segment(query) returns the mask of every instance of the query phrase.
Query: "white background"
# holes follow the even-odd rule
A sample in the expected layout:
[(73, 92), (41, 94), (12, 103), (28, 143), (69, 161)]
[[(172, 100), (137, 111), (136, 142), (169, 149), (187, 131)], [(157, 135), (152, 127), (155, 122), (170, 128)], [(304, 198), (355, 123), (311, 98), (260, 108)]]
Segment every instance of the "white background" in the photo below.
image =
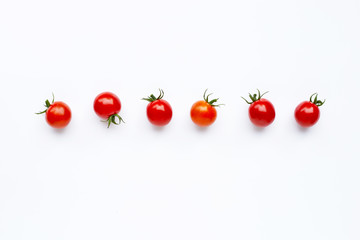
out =
[[(0, 240), (24, 239), (45, 240), (111, 239), (197, 240), (201, 239), (292, 240), (351, 240), (360, 239), (360, 156), (359, 151), (360, 5), (359, 1), (343, 0), (210, 1), (206, 0), (160, 1), (82, 1), (78, 0), (50, 1), (31, 1), (1, 0), (0, 5), (0, 141)], [(276, 119), (270, 127), (261, 130), (252, 126), (247, 115), (248, 105), (240, 98), (257, 89), (269, 92), (266, 96), (276, 107)], [(218, 109), (218, 120), (209, 129), (198, 129), (190, 120), (189, 111), (193, 102), (200, 100), (206, 87), (226, 105)], [(127, 124), (107, 128), (93, 112), (92, 103), (97, 94), (106, 90), (115, 92), (122, 101), (121, 115)], [(165, 90), (165, 97), (172, 105), (174, 114), (171, 123), (163, 129), (153, 128), (145, 117), (146, 102), (139, 99), (153, 93), (157, 96), (159, 87)], [(65, 131), (57, 131), (47, 125), (44, 118), (33, 113), (43, 109), (44, 100), (51, 97), (53, 91), (57, 100), (65, 101), (72, 109), (73, 119)], [(293, 117), (294, 107), (315, 92), (327, 102), (321, 107), (321, 118), (314, 128), (304, 130), (298, 127)]]

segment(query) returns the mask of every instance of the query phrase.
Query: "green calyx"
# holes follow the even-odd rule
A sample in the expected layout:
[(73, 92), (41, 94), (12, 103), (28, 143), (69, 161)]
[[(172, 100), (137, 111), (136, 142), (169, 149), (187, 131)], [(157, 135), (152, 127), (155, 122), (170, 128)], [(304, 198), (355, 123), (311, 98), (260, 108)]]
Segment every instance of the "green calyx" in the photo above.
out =
[[(108, 123), (107, 129), (108, 128), (109, 128), (111, 124), (112, 123), (116, 125), (120, 125), (121, 122), (125, 123), (121, 117), (117, 114), (115, 114), (111, 115), (107, 120), (103, 121)], [(118, 119), (118, 122), (115, 120)]]
[(250, 94), (249, 92), (249, 96), (251, 100), (251, 101), (246, 100), (244, 97), (240, 97), (242, 98), (247, 102), (245, 103), (251, 104), (259, 100), (267, 93), (268, 93), (268, 91), (262, 94), (260, 92), (258, 88), (257, 90), (258, 94), (254, 93), (256, 94)]
[(211, 105), (213, 107), (218, 107), (222, 105), (225, 105), (223, 104), (216, 104), (219, 98), (214, 99), (210, 100), (209, 101), (209, 96), (213, 94), (214, 93), (211, 93), (207, 95), (206, 94), (208, 89), (206, 89), (203, 95), (203, 97), (204, 101)]
[(47, 100), (45, 101), (45, 105), (43, 105), (47, 108), (43, 111), (35, 113), (36, 114), (41, 114), (46, 113), (46, 112), (51, 105), (52, 104), (54, 103), (54, 95), (52, 92), (53, 99), (52, 97), (52, 101), (50, 104), (49, 100)]
[(164, 91), (161, 89), (159, 89), (160, 94), (158, 95), (160, 96), (156, 97), (152, 94), (150, 96), (146, 98), (142, 98), (142, 100), (145, 100), (151, 102), (162, 99), (164, 96)]
[[(311, 95), (310, 98), (310, 102), (311, 102), (317, 106), (318, 106), (318, 107), (323, 105), (325, 103), (326, 99), (322, 101), (317, 99), (318, 95), (319, 94), (315, 93)], [(315, 96), (314, 101), (313, 98), (312, 100), (313, 96)]]

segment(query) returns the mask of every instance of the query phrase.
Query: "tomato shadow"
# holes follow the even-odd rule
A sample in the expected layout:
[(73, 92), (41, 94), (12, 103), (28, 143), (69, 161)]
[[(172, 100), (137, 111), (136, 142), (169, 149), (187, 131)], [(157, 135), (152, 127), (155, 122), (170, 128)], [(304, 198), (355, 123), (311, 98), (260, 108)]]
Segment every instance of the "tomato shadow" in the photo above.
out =
[(196, 125), (194, 126), (197, 131), (200, 132), (206, 132), (208, 129), (208, 127), (201, 127)]
[(65, 131), (66, 133), (66, 128), (60, 128), (62, 129), (56, 128), (54, 128), (53, 131), (54, 132), (57, 134), (64, 134)]
[(166, 127), (167, 126), (157, 126), (150, 124), (152, 125), (152, 129), (157, 132), (163, 132)]
[(297, 125), (296, 128), (297, 128), (299, 132), (305, 133), (309, 132), (309, 128), (300, 126), (299, 124), (295, 124)]
[(266, 129), (266, 127), (259, 127), (252, 124), (253, 130), (258, 133), (263, 133)]

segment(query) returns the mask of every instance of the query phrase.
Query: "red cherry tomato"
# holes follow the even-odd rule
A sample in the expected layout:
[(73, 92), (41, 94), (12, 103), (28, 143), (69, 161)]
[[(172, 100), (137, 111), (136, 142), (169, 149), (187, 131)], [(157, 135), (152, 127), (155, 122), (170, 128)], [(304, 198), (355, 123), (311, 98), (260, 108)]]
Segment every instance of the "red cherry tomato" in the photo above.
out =
[(48, 99), (45, 102), (45, 106), (47, 109), (41, 112), (40, 112), (36, 114), (41, 114), (46, 113), (46, 120), (49, 125), (54, 128), (64, 128), (70, 123), (71, 117), (71, 111), (69, 106), (65, 103), (60, 101), (54, 102), (54, 96), (53, 94), (53, 99), (51, 105)]
[[(319, 120), (320, 116), (319, 106), (323, 105), (325, 101), (321, 101), (317, 99), (318, 94), (314, 93), (310, 98), (310, 101), (305, 101), (299, 104), (296, 108), (294, 112), (294, 115), (297, 122), (300, 126), (305, 127), (310, 127), (312, 126)], [(312, 98), (315, 94), (315, 98), (313, 101)]]
[(262, 98), (263, 95), (267, 93), (267, 92), (261, 95), (259, 89), (258, 92), (258, 96), (257, 94), (253, 94), (253, 95), (249, 94), (249, 96), (252, 101), (252, 102), (247, 101), (244, 97), (243, 99), (249, 104), (250, 104), (249, 111), (249, 117), (252, 123), (256, 126), (261, 127), (265, 127), (269, 125), (274, 121), (275, 117), (275, 111), (274, 107), (271, 102), (266, 99)]
[(162, 99), (164, 95), (164, 94), (163, 90), (159, 89), (160, 93), (160, 95), (156, 98), (152, 93), (148, 98), (144, 98), (142, 99), (150, 102), (147, 107), (147, 115), (148, 119), (153, 125), (160, 126), (164, 126), (168, 124), (171, 120), (172, 116), (172, 109), (170, 104), (166, 101)]
[[(123, 122), (123, 119), (117, 114), (120, 112), (121, 108), (121, 103), (119, 98), (114, 94), (110, 92), (103, 92), (96, 96), (93, 106), (95, 112), (100, 118), (105, 119), (108, 123), (108, 127), (109, 127), (111, 123), (118, 125), (122, 122)], [(118, 120), (118, 122), (116, 122), (116, 117)]]
[(215, 108), (223, 104), (219, 104), (215, 105), (213, 104), (217, 102), (218, 98), (210, 101), (208, 99), (211, 94), (206, 95), (207, 90), (206, 89), (203, 96), (204, 100), (201, 100), (194, 103), (191, 108), (190, 115), (193, 122), (197, 125), (201, 127), (206, 127), (214, 123), (217, 117), (217, 112)]

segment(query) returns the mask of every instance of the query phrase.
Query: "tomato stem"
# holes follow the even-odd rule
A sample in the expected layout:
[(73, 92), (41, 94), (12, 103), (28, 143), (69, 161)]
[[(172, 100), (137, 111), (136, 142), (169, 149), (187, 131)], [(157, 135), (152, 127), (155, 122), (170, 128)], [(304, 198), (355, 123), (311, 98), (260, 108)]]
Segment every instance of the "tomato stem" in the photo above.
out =
[(206, 93), (208, 89), (206, 89), (203, 95), (203, 97), (204, 101), (211, 105), (213, 107), (218, 107), (222, 105), (226, 105), (224, 104), (213, 104), (217, 102), (219, 98), (214, 99), (209, 101), (209, 96), (213, 94), (214, 93), (211, 93), (207, 95), (206, 94)]
[[(325, 103), (326, 99), (325, 99), (322, 101), (317, 99), (318, 95), (319, 94), (315, 93), (311, 95), (310, 98), (310, 102), (314, 103), (315, 105), (319, 107), (320, 106), (321, 106)], [(314, 100), (312, 100), (313, 96), (315, 96)]]
[[(118, 114), (114, 114), (110, 116), (105, 122), (109, 123), (108, 124), (107, 128), (109, 128), (111, 124), (112, 123), (116, 125), (118, 125), (122, 122), (125, 123), (123, 119)], [(118, 122), (116, 122), (116, 117), (118, 120)]]
[(252, 94), (249, 93), (249, 96), (251, 100), (251, 102), (244, 98), (245, 97), (240, 97), (242, 98), (247, 102), (245, 103), (251, 104), (259, 100), (267, 93), (269, 92), (267, 90), (265, 93), (261, 94), (258, 88), (257, 90), (258, 94), (256, 94), (256, 93), (252, 95)]
[(164, 91), (161, 89), (159, 89), (160, 94), (158, 95), (160, 96), (156, 97), (152, 94), (148, 97), (147, 98), (143, 98), (140, 100), (145, 100), (151, 102), (162, 99), (164, 96)]
[(46, 113), (46, 112), (50, 106), (54, 103), (55, 98), (54, 97), (54, 93), (52, 93), (52, 98), (53, 96), (51, 104), (48, 99), (45, 101), (45, 105), (43, 105), (47, 108), (43, 111), (40, 112), (34, 113), (39, 115), (45, 113)]

